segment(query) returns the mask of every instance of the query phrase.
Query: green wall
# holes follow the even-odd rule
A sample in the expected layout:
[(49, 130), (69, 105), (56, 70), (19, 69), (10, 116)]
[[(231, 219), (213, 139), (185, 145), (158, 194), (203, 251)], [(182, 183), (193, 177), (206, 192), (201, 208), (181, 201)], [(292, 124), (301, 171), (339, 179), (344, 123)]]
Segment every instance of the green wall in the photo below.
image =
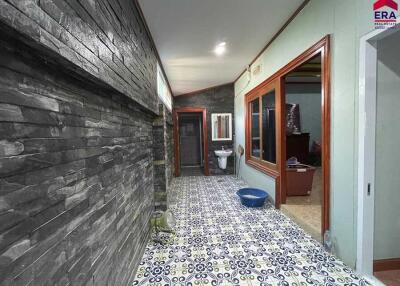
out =
[[(331, 229), (337, 244), (337, 254), (347, 264), (354, 267), (356, 256), (356, 236), (357, 150), (358, 82), (358, 58), (359, 40), (361, 35), (373, 30), (373, 0), (312, 0), (284, 31), (252, 65), (262, 64), (261, 73), (250, 79), (250, 84), (246, 73), (235, 82), (235, 114), (236, 144), (244, 145), (244, 95), (249, 91), (322, 38), (328, 34), (332, 34), (332, 71), (331, 130)], [(241, 168), (241, 176), (252, 186), (267, 189), (273, 197), (275, 188), (273, 179), (246, 165), (242, 161)]]

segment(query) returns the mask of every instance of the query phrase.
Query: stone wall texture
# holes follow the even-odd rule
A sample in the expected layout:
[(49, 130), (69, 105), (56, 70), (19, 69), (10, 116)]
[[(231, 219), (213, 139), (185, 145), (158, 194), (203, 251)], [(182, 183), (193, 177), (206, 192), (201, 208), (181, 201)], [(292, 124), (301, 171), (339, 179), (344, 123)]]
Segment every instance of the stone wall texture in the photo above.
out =
[(168, 191), (173, 175), (173, 144), (174, 140), (173, 137), (173, 125), (171, 112), (162, 104), (160, 104), (160, 111), (159, 116), (154, 119), (153, 124), (153, 136), (154, 164), (154, 180), (155, 202), (155, 206), (156, 210), (166, 210), (168, 203), (167, 197)]
[(174, 146), (173, 125), (172, 112), (165, 108), (164, 111), (164, 127), (165, 149), (165, 160), (166, 180), (166, 184), (168, 190), (174, 175)]
[(0, 285), (97, 285), (129, 285), (139, 262), (150, 232), (149, 220), (154, 209), (153, 122), (158, 105), (156, 93), (156, 58), (132, 1), (80, 1), (76, 0), (0, 1), (0, 223)]
[(78, 70), (81, 75), (111, 87), (134, 100), (154, 112), (158, 112), (158, 107), (156, 91), (156, 76), (157, 64), (155, 52), (135, 4), (134, 0), (0, 0), (0, 21), (14, 28), (21, 36), (29, 38), (29, 43), (43, 50), (64, 60), (63, 66), (73, 70)]
[[(222, 148), (223, 145), (226, 149), (233, 149), (233, 140), (229, 141), (212, 141), (211, 126), (211, 113), (232, 113), (232, 121), (234, 117), (234, 87), (232, 83), (227, 85), (221, 86), (211, 89), (209, 89), (203, 92), (192, 95), (187, 95), (176, 96), (174, 99), (174, 107), (199, 107), (207, 109), (208, 137), (208, 146), (209, 150), (208, 154), (210, 175), (234, 174), (234, 157), (230, 156), (228, 159), (227, 169), (223, 170), (218, 167), (218, 159), (214, 152), (214, 151)], [(234, 122), (232, 122), (232, 130), (234, 137)]]

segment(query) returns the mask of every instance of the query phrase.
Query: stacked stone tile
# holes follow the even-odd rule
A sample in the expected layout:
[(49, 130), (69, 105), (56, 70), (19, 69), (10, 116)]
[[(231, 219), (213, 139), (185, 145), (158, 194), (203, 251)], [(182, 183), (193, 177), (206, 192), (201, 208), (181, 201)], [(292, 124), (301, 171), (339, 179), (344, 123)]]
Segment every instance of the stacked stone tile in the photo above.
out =
[(154, 207), (153, 122), (158, 106), (156, 91), (156, 57), (133, 0), (119, 0), (80, 1), (76, 0), (0, 0), (0, 238), (0, 285), (125, 285), (132, 280), (149, 235), (149, 221)]
[(152, 111), (157, 113), (156, 86), (156, 60), (155, 53), (135, 5), (132, 0), (99, 0), (93, 1), (65, 0), (0, 0), (0, 21), (12, 27), (22, 35), (28, 37), (33, 45), (56, 54), (67, 61), (65, 64), (71, 64), (70, 69), (78, 69), (81, 74), (89, 78), (100, 81), (114, 88)]
[(160, 109), (159, 116), (153, 121), (154, 161), (154, 179), (155, 201), (155, 208), (158, 210), (167, 210), (167, 192), (171, 182), (173, 174), (173, 156), (174, 158), (173, 149), (173, 124), (171, 111), (166, 108), (164, 104), (160, 104)]

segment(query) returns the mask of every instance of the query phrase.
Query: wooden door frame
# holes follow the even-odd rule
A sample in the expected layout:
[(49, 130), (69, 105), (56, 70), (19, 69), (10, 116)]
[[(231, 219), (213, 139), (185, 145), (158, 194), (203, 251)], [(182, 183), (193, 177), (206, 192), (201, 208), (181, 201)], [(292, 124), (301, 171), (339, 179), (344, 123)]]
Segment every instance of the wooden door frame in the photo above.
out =
[[(330, 94), (331, 90), (330, 85), (331, 80), (330, 61), (330, 35), (327, 35), (322, 39), (289, 63), (285, 67), (281, 69), (281, 106), (285, 108), (286, 96), (284, 86), (284, 79), (286, 75), (315, 56), (321, 53), (321, 108), (322, 130), (321, 146), (322, 148), (321, 156), (322, 168), (322, 181), (323, 187), (321, 207), (322, 207), (321, 226), (321, 235), (330, 228), (330, 143), (331, 111), (330, 106), (331, 98)], [(286, 164), (281, 164), (281, 168), (280, 172), (278, 194), (276, 194), (277, 207), (280, 208), (280, 205), (286, 202), (286, 171)], [(280, 157), (281, 155), (281, 162), (286, 162), (286, 148), (281, 148)], [(286, 146), (286, 133), (281, 131), (281, 140), (282, 146)], [(282, 128), (286, 127), (286, 119), (283, 115), (281, 119)], [(280, 111), (284, 112), (284, 108)]]
[(208, 136), (207, 113), (207, 109), (198, 107), (183, 107), (179, 108), (173, 108), (174, 142), (174, 147), (175, 175), (176, 177), (180, 176), (180, 144), (179, 121), (179, 113), (202, 113), (202, 125), (203, 143), (204, 165), (204, 175), (209, 176), (209, 171), (208, 148)]
[[(330, 138), (331, 116), (330, 104), (331, 100), (330, 94), (331, 90), (330, 83), (331, 79), (330, 62), (330, 35), (327, 35), (311, 47), (290, 62), (270, 77), (246, 94), (245, 99), (246, 125), (246, 151), (249, 147), (248, 142), (248, 133), (249, 125), (247, 105), (248, 97), (259, 90), (264, 86), (274, 81), (279, 81), (280, 89), (280, 94), (277, 105), (280, 107), (277, 113), (282, 115), (286, 113), (285, 102), (285, 85), (284, 81), (287, 74), (318, 54), (321, 54), (321, 94), (322, 98), (321, 103), (322, 135), (322, 151), (321, 156), (322, 162), (323, 188), (321, 205), (322, 209), (321, 222), (321, 234), (330, 228)], [(274, 178), (275, 178), (275, 207), (280, 209), (282, 203), (286, 203), (286, 148), (277, 148), (277, 154), (278, 170), (273, 174), (269, 171), (253, 165), (250, 161), (246, 161), (247, 164)], [(276, 118), (279, 123), (279, 128), (277, 131), (277, 146), (286, 146), (286, 132), (282, 132), (286, 126), (286, 119), (284, 115)]]

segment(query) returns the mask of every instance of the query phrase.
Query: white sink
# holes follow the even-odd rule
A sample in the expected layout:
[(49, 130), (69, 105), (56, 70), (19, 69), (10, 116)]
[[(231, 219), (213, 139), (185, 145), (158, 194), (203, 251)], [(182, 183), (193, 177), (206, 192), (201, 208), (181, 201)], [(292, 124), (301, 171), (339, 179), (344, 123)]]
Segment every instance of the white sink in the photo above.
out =
[(216, 150), (214, 151), (216, 155), (216, 156), (221, 157), (227, 157), (231, 155), (232, 154), (232, 150)]
[(218, 155), (218, 164), (221, 169), (226, 169), (227, 161), (227, 157), (228, 157), (232, 154), (232, 150), (215, 150), (214, 152), (217, 157)]

